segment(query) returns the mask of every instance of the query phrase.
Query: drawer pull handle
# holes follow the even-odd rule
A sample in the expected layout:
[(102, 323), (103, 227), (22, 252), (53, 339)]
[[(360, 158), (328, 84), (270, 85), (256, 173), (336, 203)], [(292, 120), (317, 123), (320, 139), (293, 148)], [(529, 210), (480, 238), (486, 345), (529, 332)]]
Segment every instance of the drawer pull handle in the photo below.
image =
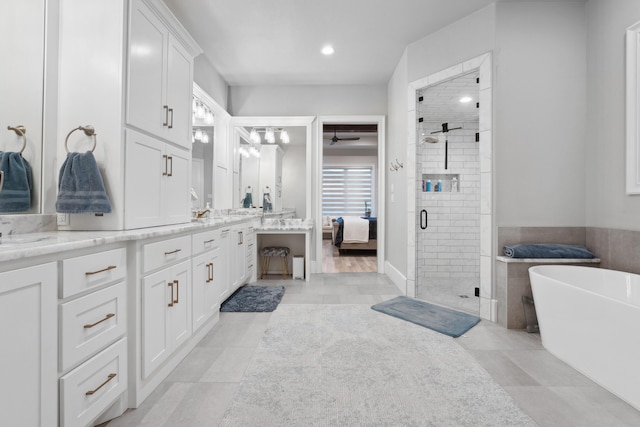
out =
[(105, 381), (95, 389), (86, 392), (85, 395), (89, 396), (94, 394), (97, 392), (110, 381), (114, 378), (116, 377), (116, 373), (112, 373), (108, 375), (108, 379)]
[(92, 324), (88, 324), (84, 325), (84, 328), (87, 329), (91, 328), (101, 323), (106, 321), (111, 318), (115, 316), (115, 314), (113, 313), (109, 313), (101, 320)]
[(174, 282), (176, 285), (176, 299), (172, 302), (176, 304), (179, 303), (179, 282), (178, 280), (174, 280)]
[(103, 269), (91, 272), (86, 272), (85, 275), (88, 276), (93, 275), (107, 271), (118, 268), (116, 267), (118, 266), (111, 265)]
[(207, 240), (202, 243), (207, 244), (214, 242), (216, 240), (214, 239), (209, 239), (211, 240)]
[(174, 282), (172, 281), (168, 283), (168, 286), (171, 287), (171, 295), (170, 302), (168, 305), (168, 307), (173, 307), (174, 305), (173, 295), (174, 287), (173, 289)]
[(207, 283), (211, 282), (214, 280), (213, 277), (213, 263), (209, 263), (208, 265), (207, 263), (208, 270), (208, 274)]
[(177, 253), (181, 251), (181, 249), (177, 249), (172, 251), (166, 252), (164, 252), (164, 255), (169, 255)]

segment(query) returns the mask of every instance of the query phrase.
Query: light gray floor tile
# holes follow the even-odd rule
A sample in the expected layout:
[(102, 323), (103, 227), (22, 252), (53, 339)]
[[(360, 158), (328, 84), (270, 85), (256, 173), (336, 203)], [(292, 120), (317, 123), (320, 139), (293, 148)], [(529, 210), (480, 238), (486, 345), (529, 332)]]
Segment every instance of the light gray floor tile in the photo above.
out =
[(223, 351), (210, 367), (205, 372), (199, 380), (202, 382), (239, 382), (242, 378), (247, 367), (255, 351), (255, 347), (225, 347)]
[(503, 386), (533, 386), (540, 384), (517, 365), (501, 351), (489, 350), (468, 350), (469, 352), (493, 378), (497, 383)]
[(510, 350), (503, 352), (507, 357), (540, 384), (546, 386), (592, 386), (595, 384), (586, 377), (552, 355), (542, 348), (539, 350)]
[(319, 304), (323, 303), (323, 295), (305, 294), (297, 294), (289, 295), (288, 296), (286, 292), (282, 299), (281, 304)]

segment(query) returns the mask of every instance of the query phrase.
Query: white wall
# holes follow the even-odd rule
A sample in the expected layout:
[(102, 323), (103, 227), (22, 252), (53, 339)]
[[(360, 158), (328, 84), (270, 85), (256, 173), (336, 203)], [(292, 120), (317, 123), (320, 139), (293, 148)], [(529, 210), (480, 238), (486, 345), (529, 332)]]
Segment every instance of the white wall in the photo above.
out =
[(204, 55), (200, 55), (194, 59), (194, 81), (218, 103), (222, 107), (228, 111), (227, 105), (228, 103), (228, 85), (215, 68)]
[(388, 107), (386, 156), (387, 160), (396, 159), (404, 163), (405, 167), (393, 172), (385, 168), (386, 180), (386, 211), (387, 224), (385, 240), (387, 260), (401, 275), (406, 276), (407, 268), (407, 228), (406, 219), (407, 205), (406, 170), (411, 167), (415, 167), (415, 159), (406, 159), (408, 115), (407, 89), (409, 82), (407, 76), (407, 51), (405, 50), (389, 82), (388, 89)]
[(498, 3), (496, 10), (496, 28), (494, 56), (494, 178), (496, 226), (584, 226), (585, 184), (586, 92), (586, 51), (585, 6), (580, 2), (518, 2), (514, 3)]
[(583, 176), (586, 183), (586, 226), (605, 227), (632, 230), (640, 230), (640, 196), (626, 196), (625, 191), (625, 115), (624, 107), (625, 85), (624, 33), (627, 27), (640, 20), (640, 0), (590, 0), (586, 6), (587, 16), (588, 114), (586, 140), (586, 168)]
[(231, 86), (229, 93), (229, 112), (234, 116), (306, 116), (329, 115), (385, 115), (387, 110), (387, 96), (386, 85), (293, 85), (291, 86)]

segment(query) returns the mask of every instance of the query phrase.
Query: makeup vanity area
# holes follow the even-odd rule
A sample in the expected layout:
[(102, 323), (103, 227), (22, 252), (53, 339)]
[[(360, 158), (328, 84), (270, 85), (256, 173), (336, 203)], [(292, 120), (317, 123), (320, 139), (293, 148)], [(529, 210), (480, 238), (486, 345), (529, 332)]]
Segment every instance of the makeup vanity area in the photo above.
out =
[[(24, 33), (16, 34), (13, 26), (0, 33), (5, 40), (21, 40), (21, 46), (2, 47), (3, 57), (11, 57), (15, 66), (2, 68), (0, 79), (9, 104), (1, 106), (0, 130), (24, 125), (26, 138), (8, 131), (0, 140), (0, 151), (15, 151), (26, 140), (24, 155), (33, 169), (32, 207), (23, 212), (0, 211), (0, 336), (4, 348), (0, 355), (0, 410), (7, 425), (84, 426), (99, 424), (141, 404), (218, 321), (220, 304), (241, 286), (258, 278), (259, 249), (267, 244), (285, 245), (306, 258), (305, 276), (308, 281), (314, 222), (304, 218), (311, 213), (310, 149), (312, 117), (258, 118), (233, 118), (193, 81), (194, 58), (201, 53), (198, 45), (160, 0), (120, 0), (90, 3), (83, 0), (26, 0), (19, 2), (19, 13), (47, 25), (21, 25)], [(70, 144), (73, 151), (91, 150), (92, 146), (114, 211), (104, 214), (55, 214), (58, 170), (66, 157), (65, 135), (80, 126), (94, 128), (98, 138), (76, 131)], [(253, 164), (241, 154), (242, 140), (255, 127), (289, 128), (291, 145), (267, 143), (263, 153), (273, 152), (273, 163)], [(241, 195), (254, 172), (256, 189), (273, 188), (271, 210), (241, 207)], [(253, 205), (262, 206), (263, 194), (256, 192)], [(1, 8), (8, 15), (17, 11)]]

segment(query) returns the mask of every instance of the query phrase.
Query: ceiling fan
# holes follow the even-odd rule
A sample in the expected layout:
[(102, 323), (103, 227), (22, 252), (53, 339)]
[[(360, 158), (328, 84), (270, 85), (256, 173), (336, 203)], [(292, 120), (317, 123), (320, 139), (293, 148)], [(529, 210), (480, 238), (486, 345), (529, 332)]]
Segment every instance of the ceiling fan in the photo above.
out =
[(334, 135), (331, 139), (330, 137), (331, 142), (330, 145), (333, 145), (339, 141), (352, 140), (358, 140), (361, 138), (359, 137), (353, 137), (341, 138), (337, 137), (335, 128), (334, 131)]

